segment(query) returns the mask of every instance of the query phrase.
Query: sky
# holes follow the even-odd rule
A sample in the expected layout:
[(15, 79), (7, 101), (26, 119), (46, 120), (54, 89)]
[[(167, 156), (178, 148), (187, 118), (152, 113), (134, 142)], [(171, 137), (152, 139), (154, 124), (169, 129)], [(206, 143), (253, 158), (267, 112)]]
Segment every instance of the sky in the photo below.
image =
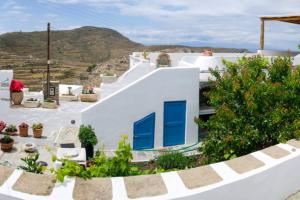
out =
[[(155, 44), (181, 44), (195, 46), (230, 47), (239, 48), (245, 48), (256, 51), (259, 47), (259, 41), (260, 23), (259, 16), (263, 15), (300, 14), (300, 0), (0, 0), (0, 34), (16, 31), (38, 31), (45, 30), (47, 22), (51, 22), (51, 26), (53, 30), (61, 30), (77, 28), (83, 26), (93, 26), (110, 28), (118, 31), (132, 40), (146, 45)], [(266, 22), (265, 45), (265, 49), (296, 50), (300, 40), (300, 25), (278, 22)]]

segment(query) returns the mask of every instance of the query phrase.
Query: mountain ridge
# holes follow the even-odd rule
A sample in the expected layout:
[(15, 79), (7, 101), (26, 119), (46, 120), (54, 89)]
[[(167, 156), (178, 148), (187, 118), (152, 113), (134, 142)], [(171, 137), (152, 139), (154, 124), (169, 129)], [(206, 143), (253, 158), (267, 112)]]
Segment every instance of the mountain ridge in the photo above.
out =
[[(61, 83), (72, 84), (80, 84), (96, 86), (100, 85), (99, 74), (105, 71), (110, 71), (119, 75), (128, 69), (129, 61), (129, 55), (135, 51), (155, 51), (176, 52), (201, 52), (205, 49), (211, 47), (193, 47), (181, 45), (153, 45), (147, 46), (133, 41), (123, 35), (117, 31), (109, 28), (102, 28), (91, 26), (85, 26), (69, 30), (55, 30), (51, 31), (51, 43), (50, 54), (52, 63), (51, 68), (51, 73), (52, 79), (60, 80)], [(42, 87), (41, 83), (45, 77), (47, 50), (47, 31), (35, 31), (33, 32), (17, 32), (5, 33), (0, 35), (0, 69), (14, 69), (15, 78), (24, 81), (25, 85), (34, 90), (40, 90)], [(247, 52), (247, 49), (224, 48), (212, 48), (214, 52)]]

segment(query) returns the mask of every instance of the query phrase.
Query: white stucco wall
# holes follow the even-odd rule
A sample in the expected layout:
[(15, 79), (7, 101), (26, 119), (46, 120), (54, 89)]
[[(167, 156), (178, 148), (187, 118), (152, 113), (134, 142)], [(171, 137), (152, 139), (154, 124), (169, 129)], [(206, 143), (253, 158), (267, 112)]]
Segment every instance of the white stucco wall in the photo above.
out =
[(163, 146), (163, 106), (165, 101), (173, 101), (186, 100), (187, 104), (186, 111), (187, 111), (186, 122), (186, 136), (185, 140), (186, 144), (189, 144), (197, 142), (198, 132), (198, 128), (194, 121), (194, 117), (198, 116), (199, 112), (199, 69), (195, 68), (159, 68), (108, 97), (93, 105), (83, 110), (81, 114), (83, 124), (89, 124), (93, 126), (100, 141), (108, 149), (115, 149), (122, 134), (128, 134), (131, 145), (133, 141), (133, 123), (154, 112), (156, 113), (155, 132), (155, 147), (159, 147)]
[(59, 91), (60, 95), (64, 94), (68, 94), (69, 92), (69, 88), (67, 87), (71, 87), (71, 92), (75, 95), (80, 95), (82, 92), (83, 86), (81, 85), (71, 85), (63, 84), (59, 84)]
[(140, 60), (140, 62), (138, 62), (132, 67), (126, 71), (123, 75), (119, 77), (117, 81), (109, 84), (106, 84), (102, 83), (100, 88), (101, 98), (104, 98), (110, 95), (114, 92), (115, 92), (144, 76), (152, 71), (156, 68), (153, 64), (152, 66), (149, 61), (145, 60)]
[(13, 78), (13, 70), (0, 70), (0, 99), (3, 99), (8, 100), (10, 97), (10, 85), (11, 81)]

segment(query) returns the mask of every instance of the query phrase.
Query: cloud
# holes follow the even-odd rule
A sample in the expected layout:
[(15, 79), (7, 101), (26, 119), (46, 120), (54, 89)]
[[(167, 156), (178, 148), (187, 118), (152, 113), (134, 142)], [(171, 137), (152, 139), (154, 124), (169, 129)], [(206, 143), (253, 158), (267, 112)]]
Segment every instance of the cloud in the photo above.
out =
[[(142, 43), (184, 43), (189, 42), (210, 44), (215, 45), (222, 44), (245, 47), (257, 48), (259, 41), (259, 16), (263, 15), (295, 13), (300, 13), (300, 0), (286, 0), (282, 1), (266, 0), (209, 0), (211, 1), (203, 0), (35, 0), (38, 5), (45, 5), (46, 9), (55, 8), (45, 13), (39, 20), (48, 20), (58, 23), (57, 27), (77, 27), (78, 24), (88, 25), (103, 26), (110, 28), (115, 28), (128, 37)], [(266, 24), (266, 46), (272, 48), (297, 48), (296, 42), (299, 41), (299, 26), (273, 22)], [(7, 3), (1, 6), (7, 9), (6, 15), (20, 15), (25, 12), (23, 8), (15, 4), (14, 0), (6, 0)]]

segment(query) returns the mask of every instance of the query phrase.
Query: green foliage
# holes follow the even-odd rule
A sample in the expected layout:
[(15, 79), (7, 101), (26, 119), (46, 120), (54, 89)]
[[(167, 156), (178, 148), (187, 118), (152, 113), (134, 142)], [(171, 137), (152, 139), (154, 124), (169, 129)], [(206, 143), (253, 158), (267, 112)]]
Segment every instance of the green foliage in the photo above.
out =
[(83, 179), (91, 178), (89, 171), (85, 170), (85, 168), (76, 162), (69, 160), (65, 159), (67, 160), (60, 160), (63, 164), (61, 168), (60, 168), (55, 172), (57, 180), (63, 183), (65, 176), (78, 177), (85, 178)]
[(44, 98), (44, 102), (49, 103), (54, 103), (55, 101), (54, 100), (50, 98), (46, 98), (45, 100)]
[(94, 178), (95, 177), (111, 177), (122, 176), (137, 175), (140, 173), (139, 168), (131, 164), (131, 161), (133, 157), (131, 152), (131, 148), (130, 144), (126, 142), (127, 138), (127, 136), (122, 136), (122, 137), (118, 144), (118, 148), (115, 153), (115, 156), (111, 157), (106, 157), (103, 151), (101, 151), (96, 155), (94, 159), (94, 163), (88, 170)]
[(143, 57), (144, 59), (148, 59), (149, 53), (147, 52), (143, 52)]
[(103, 72), (103, 75), (106, 76), (114, 76), (114, 73), (110, 71), (107, 71), (107, 70)]
[(82, 144), (87, 145), (91, 145), (95, 146), (98, 142), (97, 137), (96, 137), (94, 129), (90, 125), (84, 126), (86, 125), (82, 125), (80, 126), (79, 135), (79, 139)]
[(65, 71), (64, 69), (60, 78), (64, 79), (73, 77), (75, 74), (73, 70), (71, 69), (65, 69)]
[(161, 168), (165, 170), (178, 169), (184, 169), (188, 168), (193, 167), (196, 165), (196, 159), (193, 157), (188, 157), (183, 155), (183, 153), (177, 152), (169, 152), (171, 153), (166, 153), (159, 156), (158, 156), (156, 161), (158, 169), (159, 168)]
[(7, 132), (16, 132), (17, 130), (16, 126), (14, 125), (10, 125), (4, 130)]
[(45, 169), (44, 167), (40, 165), (37, 161), (39, 159), (39, 155), (40, 154), (36, 153), (35, 154), (27, 156), (28, 157), (22, 158), (20, 159), (27, 165), (23, 166), (19, 166), (19, 168), (27, 172), (39, 174), (42, 174)]
[[(124, 176), (137, 175), (141, 173), (138, 167), (134, 166), (131, 162), (132, 158), (131, 148), (130, 144), (126, 142), (127, 138), (126, 136), (122, 136), (122, 139), (119, 141), (118, 148), (115, 153), (116, 155), (112, 157), (107, 157), (102, 150), (97, 153), (90, 167), (86, 169), (77, 163), (73, 161), (67, 160), (59, 160), (63, 163), (62, 167), (55, 172), (58, 181), (63, 181), (65, 176), (75, 176), (83, 178), (100, 177), (109, 177)], [(54, 161), (58, 158), (54, 157)]]
[(43, 129), (43, 124), (41, 123), (35, 123), (32, 125), (32, 129), (35, 130), (39, 129)]
[(86, 71), (88, 72), (92, 72), (97, 66), (96, 64), (91, 64), (93, 65), (89, 65)]
[(203, 141), (203, 145), (200, 149), (205, 157), (205, 162), (210, 163), (235, 158), (280, 142), (284, 142), (292, 138), (300, 138), (300, 68), (292, 70), (292, 63), (290, 58), (284, 57), (280, 57), (276, 58), (269, 63), (268, 60), (260, 56), (256, 56), (249, 58), (243, 57), (236, 63), (224, 61), (228, 71), (222, 77), (218, 71), (211, 71), (216, 80), (211, 82), (211, 91), (206, 94), (209, 98), (209, 103), (216, 108), (216, 115), (213, 116), (206, 122), (196, 119), (196, 122), (203, 128), (208, 129), (209, 133), (207, 138)]
[(2, 138), (0, 142), (4, 144), (8, 144), (14, 141), (8, 134), (5, 134), (3, 138)]

